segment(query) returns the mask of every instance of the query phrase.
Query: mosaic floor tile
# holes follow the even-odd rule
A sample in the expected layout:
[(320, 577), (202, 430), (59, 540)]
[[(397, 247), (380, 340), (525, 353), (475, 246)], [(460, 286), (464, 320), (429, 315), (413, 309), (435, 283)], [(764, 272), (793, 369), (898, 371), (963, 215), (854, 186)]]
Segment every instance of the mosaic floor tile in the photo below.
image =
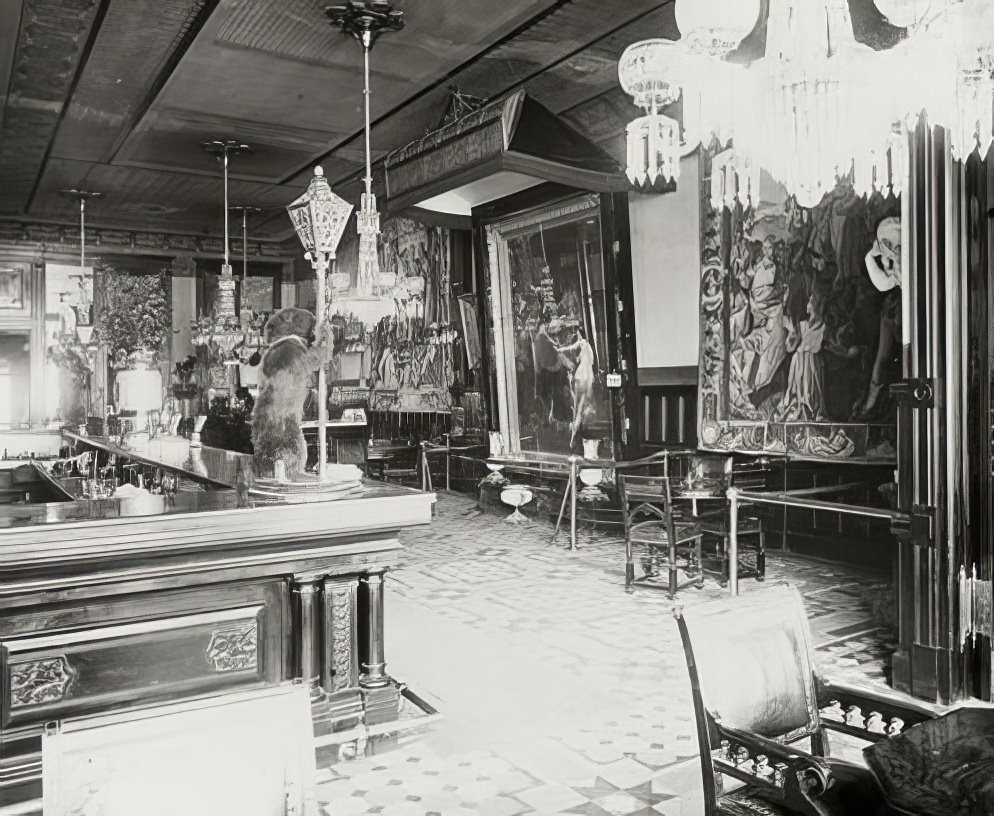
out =
[[(401, 565), (386, 576), (387, 671), (436, 704), (444, 718), (412, 744), (394, 751), (322, 769), (318, 798), (330, 816), (377, 812), (383, 816), (518, 816), (569, 813), (596, 816), (696, 816), (700, 811), (700, 774), (688, 678), (668, 596), (657, 591), (624, 592), (623, 541), (617, 536), (582, 530), (577, 551), (570, 551), (565, 533), (551, 543), (552, 527), (540, 521), (518, 526), (503, 523), (501, 517), (479, 512), (472, 498), (442, 493), (431, 525), (404, 533)], [(884, 689), (894, 634), (873, 619), (870, 598), (889, 590), (885, 576), (811, 562), (794, 555), (769, 552), (767, 584), (789, 579), (805, 598), (818, 663), (827, 675)], [(677, 600), (686, 608), (727, 594), (711, 579), (700, 589), (686, 589)], [(764, 584), (747, 579), (740, 584), (743, 594), (763, 591)]]

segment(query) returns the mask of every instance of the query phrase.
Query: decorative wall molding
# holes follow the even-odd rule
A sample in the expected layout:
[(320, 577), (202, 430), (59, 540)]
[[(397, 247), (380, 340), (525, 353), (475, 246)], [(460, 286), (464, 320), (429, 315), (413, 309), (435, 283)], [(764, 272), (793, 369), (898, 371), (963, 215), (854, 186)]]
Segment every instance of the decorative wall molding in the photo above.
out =
[(61, 702), (66, 696), (77, 674), (63, 654), (57, 657), (10, 663), (10, 705), (11, 709)]
[[(184, 256), (199, 258), (223, 258), (224, 239), (218, 237), (137, 230), (126, 230), (100, 227), (87, 229), (87, 240), (88, 255), (117, 254)], [(25, 248), (37, 251), (79, 255), (79, 231), (77, 226), (12, 219), (0, 221), (0, 247)], [(288, 262), (301, 253), (295, 239), (281, 242), (248, 241), (248, 256), (251, 261)], [(241, 240), (232, 239), (230, 252), (239, 259), (242, 252)]]
[(250, 624), (214, 630), (205, 653), (205, 658), (213, 671), (219, 673), (255, 669), (258, 664), (258, 622), (253, 620)]

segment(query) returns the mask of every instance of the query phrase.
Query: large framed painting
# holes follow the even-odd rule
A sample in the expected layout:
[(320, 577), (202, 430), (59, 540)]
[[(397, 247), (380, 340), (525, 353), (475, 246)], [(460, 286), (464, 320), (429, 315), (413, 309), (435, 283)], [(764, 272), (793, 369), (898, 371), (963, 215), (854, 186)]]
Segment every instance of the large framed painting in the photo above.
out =
[(496, 373), (500, 432), (505, 450), (512, 452), (530, 451), (559, 454), (598, 450), (601, 455), (610, 455), (612, 442), (610, 394), (604, 384), (608, 350), (607, 300), (601, 242), (599, 197), (589, 195), (488, 227), (490, 304), (492, 309), (494, 369)]
[(901, 240), (900, 199), (892, 195), (857, 196), (845, 179), (814, 208), (801, 208), (787, 191), (764, 176), (754, 197), (726, 195), (729, 152), (714, 147), (702, 152), (702, 255), (700, 313), (699, 437), (701, 446), (711, 450), (794, 455), (819, 459), (883, 461), (894, 459), (896, 412), (888, 394), (888, 385), (901, 376)]

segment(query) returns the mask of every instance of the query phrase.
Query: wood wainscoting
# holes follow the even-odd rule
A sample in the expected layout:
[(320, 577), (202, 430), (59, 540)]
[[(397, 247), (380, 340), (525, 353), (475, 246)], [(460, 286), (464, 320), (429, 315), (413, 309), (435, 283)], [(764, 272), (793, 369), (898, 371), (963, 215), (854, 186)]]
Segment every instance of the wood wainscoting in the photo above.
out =
[(639, 369), (638, 440), (642, 449), (649, 449), (674, 447), (696, 449), (698, 442), (697, 413), (697, 367), (680, 367), (669, 369)]

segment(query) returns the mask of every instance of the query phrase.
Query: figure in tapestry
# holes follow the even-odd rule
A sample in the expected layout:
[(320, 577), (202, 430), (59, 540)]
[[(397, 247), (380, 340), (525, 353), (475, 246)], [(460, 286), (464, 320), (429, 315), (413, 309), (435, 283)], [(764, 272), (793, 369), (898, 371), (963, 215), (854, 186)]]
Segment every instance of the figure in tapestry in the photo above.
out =
[[(894, 408), (886, 389), (900, 374), (900, 199), (878, 193), (868, 198), (857, 196), (845, 178), (812, 209), (801, 208), (783, 187), (772, 199), (713, 208), (705, 172), (701, 294), (701, 438), (706, 446), (724, 450), (789, 451), (821, 456), (893, 456)], [(713, 148), (705, 157), (706, 168), (715, 156)]]

